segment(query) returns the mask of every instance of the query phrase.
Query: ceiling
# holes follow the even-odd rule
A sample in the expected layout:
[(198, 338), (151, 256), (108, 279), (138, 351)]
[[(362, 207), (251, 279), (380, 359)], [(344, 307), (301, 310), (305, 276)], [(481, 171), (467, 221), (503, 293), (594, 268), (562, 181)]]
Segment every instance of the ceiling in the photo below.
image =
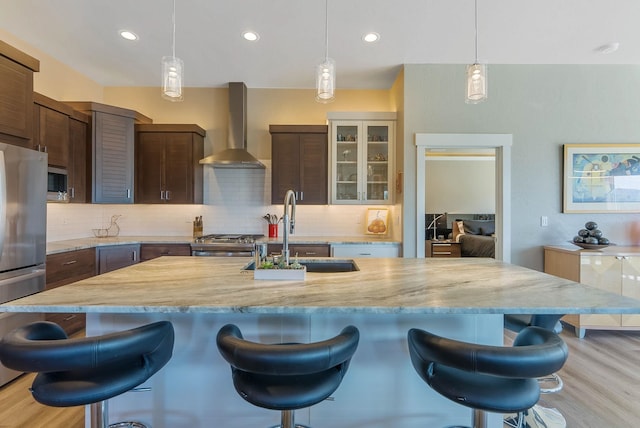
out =
[[(225, 87), (229, 81), (243, 81), (251, 88), (314, 88), (315, 67), (325, 56), (325, 2), (320, 0), (176, 0), (176, 56), (183, 59), (185, 66), (185, 87)], [(172, 53), (172, 0), (0, 0), (0, 28), (86, 75), (103, 86), (160, 86), (160, 58)], [(465, 64), (474, 62), (474, 0), (328, 0), (329, 56), (336, 61), (338, 89), (387, 89), (392, 85), (402, 64)], [(490, 64), (640, 64), (640, 0), (478, 0), (478, 60)], [(371, 30), (382, 35), (378, 43), (366, 44), (360, 37)], [(128, 29), (139, 35), (139, 40), (130, 43), (118, 35), (120, 29)], [(240, 36), (247, 30), (258, 31), (261, 39), (251, 44)], [(617, 52), (602, 54), (598, 48), (612, 42), (620, 43)]]

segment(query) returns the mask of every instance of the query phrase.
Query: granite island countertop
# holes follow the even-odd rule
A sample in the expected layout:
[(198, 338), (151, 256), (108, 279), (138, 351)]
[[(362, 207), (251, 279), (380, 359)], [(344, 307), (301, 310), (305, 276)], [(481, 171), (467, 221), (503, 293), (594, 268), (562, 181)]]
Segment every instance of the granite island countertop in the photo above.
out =
[(423, 314), (584, 313), (640, 313), (640, 301), (607, 292), (536, 271), (491, 259), (469, 258), (452, 259), (370, 258), (355, 258), (360, 271), (335, 273), (308, 273), (305, 281), (254, 280), (252, 271), (241, 271), (250, 258), (183, 257), (173, 256), (156, 259), (19, 299), (0, 305), (0, 312), (167, 313), (392, 313)]

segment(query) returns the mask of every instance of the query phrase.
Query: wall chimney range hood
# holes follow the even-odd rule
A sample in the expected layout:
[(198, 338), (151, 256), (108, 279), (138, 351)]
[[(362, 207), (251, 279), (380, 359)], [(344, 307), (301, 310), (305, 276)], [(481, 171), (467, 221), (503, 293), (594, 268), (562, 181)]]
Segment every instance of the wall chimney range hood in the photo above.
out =
[(200, 164), (210, 165), (216, 168), (232, 168), (239, 169), (243, 168), (264, 169), (266, 166), (247, 151), (247, 141), (246, 137), (247, 129), (247, 86), (242, 82), (229, 82), (229, 134), (227, 148), (219, 152), (204, 158), (199, 161)]

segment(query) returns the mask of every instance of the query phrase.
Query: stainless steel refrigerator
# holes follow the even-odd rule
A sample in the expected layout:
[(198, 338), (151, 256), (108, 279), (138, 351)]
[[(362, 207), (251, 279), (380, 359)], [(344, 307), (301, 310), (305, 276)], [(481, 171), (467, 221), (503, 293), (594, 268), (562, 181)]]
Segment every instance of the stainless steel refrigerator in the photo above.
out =
[[(41, 291), (45, 288), (46, 226), (47, 154), (4, 143), (0, 143), (0, 304)], [(43, 318), (43, 314), (15, 313), (0, 313), (0, 336), (21, 325)], [(0, 365), (0, 385), (4, 384), (19, 374)]]

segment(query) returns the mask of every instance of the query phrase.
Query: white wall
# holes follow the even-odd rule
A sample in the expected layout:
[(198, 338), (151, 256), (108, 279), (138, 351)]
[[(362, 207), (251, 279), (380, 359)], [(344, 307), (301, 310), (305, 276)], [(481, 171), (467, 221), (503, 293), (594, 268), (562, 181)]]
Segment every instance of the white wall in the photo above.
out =
[[(415, 156), (414, 134), (418, 132), (433, 133), (504, 133), (513, 135), (511, 182), (512, 263), (541, 270), (543, 266), (543, 245), (565, 243), (589, 220), (594, 220), (612, 241), (619, 244), (640, 244), (639, 228), (640, 214), (562, 214), (562, 144), (567, 143), (605, 143), (640, 142), (640, 65), (490, 65), (489, 100), (481, 105), (464, 104), (464, 65), (405, 65), (404, 150), (405, 160)], [(410, 228), (415, 224), (415, 201), (410, 192), (405, 192), (403, 209), (404, 233), (404, 254), (412, 254), (411, 239), (416, 232)], [(415, 163), (405, 162), (405, 182), (415, 183)], [(540, 227), (540, 216), (548, 216), (549, 227)]]
[(444, 159), (437, 157), (427, 157), (425, 168), (425, 197), (425, 213), (445, 213), (488, 214), (495, 214), (495, 161), (493, 157), (460, 158), (448, 157)]

